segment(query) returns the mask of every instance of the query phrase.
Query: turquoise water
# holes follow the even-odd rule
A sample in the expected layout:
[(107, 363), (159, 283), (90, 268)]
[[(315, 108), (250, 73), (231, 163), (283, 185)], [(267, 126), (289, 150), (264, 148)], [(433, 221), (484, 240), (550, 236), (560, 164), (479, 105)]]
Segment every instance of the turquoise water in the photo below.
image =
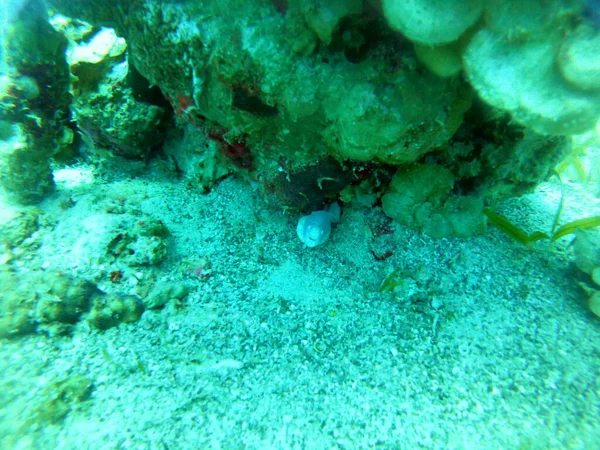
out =
[(1, 2), (2, 65), (0, 94), (0, 449), (371, 449), (599, 449), (600, 335), (599, 127), (596, 30), (590, 14), (593, 2), (518, 3), (436, 2), (148, 1), (115, 6), (104, 2)]

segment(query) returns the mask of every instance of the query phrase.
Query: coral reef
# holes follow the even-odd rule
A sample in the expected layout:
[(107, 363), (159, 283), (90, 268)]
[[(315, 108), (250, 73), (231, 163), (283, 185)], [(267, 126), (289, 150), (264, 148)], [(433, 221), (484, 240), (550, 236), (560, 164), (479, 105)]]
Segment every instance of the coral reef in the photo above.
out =
[[(437, 205), (446, 204), (446, 213), (469, 210), (473, 217), (477, 207), (527, 192), (548, 175), (553, 167), (568, 151), (566, 137), (587, 131), (595, 125), (600, 115), (597, 69), (599, 57), (598, 28), (587, 17), (584, 2), (577, 0), (530, 1), (440, 2), (436, 0), (384, 1), (382, 7), (357, 0), (265, 2), (138, 2), (130, 6), (113, 7), (105, 0), (77, 4), (64, 0), (52, 0), (52, 6), (78, 24), (85, 19), (97, 27), (113, 27), (114, 35), (105, 29), (78, 41), (71, 25), (61, 29), (71, 39), (71, 72), (75, 74), (73, 112), (81, 132), (96, 146), (119, 156), (144, 157), (153, 144), (160, 145), (167, 107), (156, 101), (141, 101), (131, 77), (161, 89), (181, 133), (172, 132), (165, 148), (176, 170), (182, 170), (194, 186), (205, 192), (231, 172), (258, 181), (265, 195), (274, 194), (282, 206), (298, 211), (316, 210), (344, 190), (346, 201), (352, 193), (384, 195), (385, 186), (352, 177), (360, 163), (370, 164), (372, 173), (396, 172), (395, 181), (411, 171), (410, 164), (433, 165), (436, 172), (449, 171), (454, 183)], [(400, 213), (394, 208), (394, 217), (413, 217), (401, 222), (441, 237), (445, 230), (453, 235), (452, 226), (426, 227), (408, 212)], [(336, 179), (328, 191), (314, 196), (319, 179)], [(402, 194), (394, 189), (400, 181), (391, 184), (387, 203)], [(453, 234), (464, 235), (484, 229), (473, 221), (467, 232)], [(347, 186), (364, 181), (362, 192)]]
[(73, 118), (89, 143), (87, 151), (93, 153), (97, 148), (109, 150), (115, 155), (131, 158), (144, 158), (154, 148), (161, 145), (164, 135), (165, 110), (159, 106), (151, 104), (147, 96), (142, 94), (135, 82), (135, 70), (129, 67), (126, 53), (127, 45), (124, 39), (117, 36), (112, 29), (102, 28), (96, 32), (92, 29), (82, 36), (74, 35), (73, 30), (76, 24), (62, 21), (61, 25), (66, 36), (70, 37), (67, 58), (74, 80), (72, 84), (73, 100), (72, 106)]
[(17, 201), (26, 204), (37, 203), (55, 189), (50, 167), (50, 158), (68, 147), (73, 143), (73, 133), (69, 123), (70, 114), (69, 73), (65, 55), (68, 41), (48, 24), (46, 7), (38, 0), (32, 0), (24, 5), (15, 18), (15, 22), (4, 32), (2, 46), (6, 65), (5, 72), (0, 78), (0, 175), (0, 185)]

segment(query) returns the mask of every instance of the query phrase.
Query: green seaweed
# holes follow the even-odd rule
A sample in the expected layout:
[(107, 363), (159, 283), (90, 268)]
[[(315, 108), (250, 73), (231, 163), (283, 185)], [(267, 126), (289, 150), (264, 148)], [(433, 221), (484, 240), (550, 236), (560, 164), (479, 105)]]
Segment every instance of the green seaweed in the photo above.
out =
[(504, 216), (495, 213), (486, 207), (483, 212), (489, 220), (490, 224), (521, 244), (528, 246), (542, 239), (550, 239), (550, 236), (542, 232), (538, 231), (528, 234), (520, 228), (515, 225)]
[(560, 220), (564, 206), (564, 200), (565, 196), (564, 185), (561, 177), (559, 172), (555, 170), (553, 173), (558, 179), (561, 192), (561, 196), (554, 219), (552, 227), (552, 233), (555, 233), (556, 230), (560, 221)]
[(561, 196), (553, 222), (550, 235), (539, 231), (528, 234), (523, 230), (512, 223), (505, 217), (495, 213), (486, 207), (483, 211), (484, 215), (488, 218), (490, 224), (521, 244), (528, 246), (542, 239), (549, 239), (553, 242), (568, 235), (576, 233), (577, 230), (586, 230), (600, 226), (600, 216), (594, 216), (569, 222), (559, 227), (558, 225), (563, 211), (565, 194), (563, 181), (558, 170), (552, 172), (558, 179), (561, 191)]
[(393, 292), (396, 287), (401, 286), (404, 282), (401, 270), (395, 269), (385, 277), (380, 286), (379, 290), (383, 293), (389, 292)]
[(576, 220), (563, 225), (552, 235), (551, 241), (553, 242), (563, 237), (574, 233), (578, 230), (586, 230), (600, 226), (600, 216), (592, 216), (592, 217)]
[(556, 231), (549, 235), (540, 231), (536, 231), (530, 234), (528, 234), (523, 230), (511, 222), (505, 217), (494, 212), (487, 208), (482, 211), (488, 219), (490, 224), (514, 240), (524, 245), (528, 246), (542, 239), (550, 239), (551, 243), (561, 238), (574, 233), (578, 230), (586, 230), (600, 226), (600, 216), (594, 216), (569, 222), (559, 227)]

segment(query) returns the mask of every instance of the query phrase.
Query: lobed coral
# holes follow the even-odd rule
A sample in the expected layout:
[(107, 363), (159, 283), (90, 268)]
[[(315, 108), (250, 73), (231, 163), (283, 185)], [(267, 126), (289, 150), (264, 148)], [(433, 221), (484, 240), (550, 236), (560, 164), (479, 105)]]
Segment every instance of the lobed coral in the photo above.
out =
[[(63, 0), (52, 0), (55, 9), (102, 26), (113, 26), (129, 47), (127, 66), (159, 88), (169, 100), (183, 137), (174, 134), (167, 147), (177, 166), (190, 174), (190, 180), (204, 191), (232, 171), (260, 181), (264, 194), (285, 193), (286, 198), (305, 198), (317, 180), (293, 186), (292, 173), (304, 174), (332, 159), (345, 170), (360, 163), (372, 164), (388, 179), (396, 172), (384, 204), (393, 217), (436, 236), (456, 233), (458, 216), (470, 223), (464, 235), (482, 230), (474, 215), (478, 207), (532, 189), (568, 151), (565, 137), (593, 128), (600, 115), (600, 92), (597, 79), (598, 27), (586, 19), (582, 0), (522, 1), (493, 1), (385, 0), (381, 10), (375, 4), (353, 0), (266, 2), (161, 2), (160, 8), (151, 0), (136, 3), (132, 8), (108, 8), (104, 0), (81, 5)], [(409, 175), (412, 166), (431, 165), (436, 173), (449, 171), (453, 182), (433, 207), (424, 199), (420, 210), (435, 209), (438, 219), (398, 211), (399, 183), (414, 192), (419, 182)], [(326, 195), (335, 195), (355, 180), (348, 181)], [(146, 129), (151, 121), (133, 124), (133, 128)], [(299, 199), (295, 209), (307, 208), (307, 202)]]

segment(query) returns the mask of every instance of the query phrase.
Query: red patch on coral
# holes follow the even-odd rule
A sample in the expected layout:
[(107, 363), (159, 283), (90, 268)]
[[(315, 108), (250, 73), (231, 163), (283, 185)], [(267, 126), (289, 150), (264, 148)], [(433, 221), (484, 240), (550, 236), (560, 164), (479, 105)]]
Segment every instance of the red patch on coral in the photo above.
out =
[(222, 154), (232, 161), (237, 167), (251, 170), (254, 168), (253, 157), (244, 140), (240, 140), (233, 142), (229, 142), (224, 139), (224, 130), (221, 131), (209, 133), (207, 137), (219, 143)]

